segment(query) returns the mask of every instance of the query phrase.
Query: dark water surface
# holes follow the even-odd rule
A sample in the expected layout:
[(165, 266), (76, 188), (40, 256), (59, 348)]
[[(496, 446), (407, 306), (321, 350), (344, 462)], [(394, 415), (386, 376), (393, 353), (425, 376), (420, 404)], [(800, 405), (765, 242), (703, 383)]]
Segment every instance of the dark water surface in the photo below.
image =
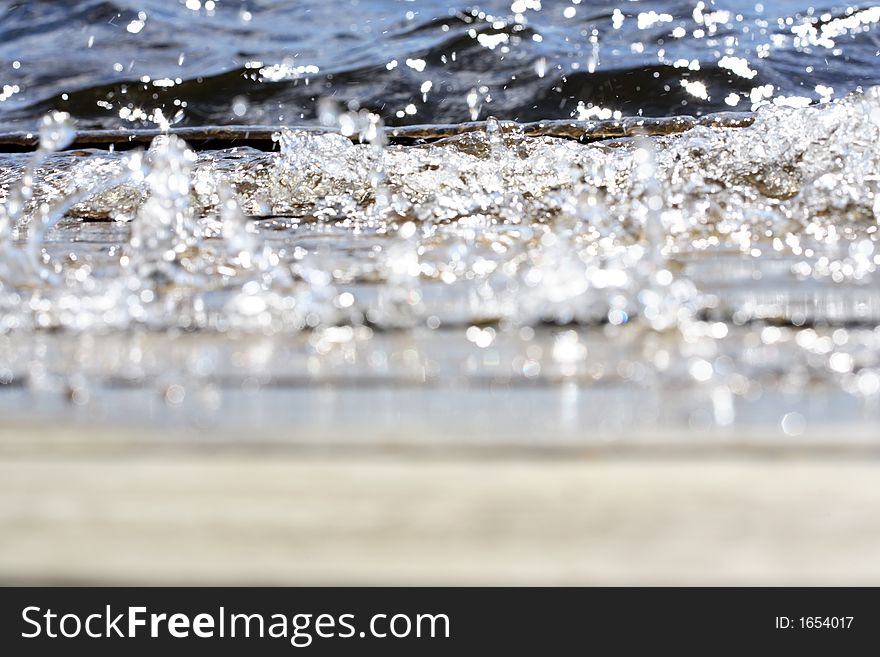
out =
[(62, 108), (78, 118), (80, 128), (218, 124), (300, 124), (316, 122), (316, 98), (329, 96), (373, 110), (389, 124), (452, 123), (490, 115), (517, 120), (642, 114), (657, 116), (751, 109), (768, 102), (798, 104), (842, 96), (855, 88), (880, 83), (877, 61), (880, 11), (867, 3), (733, 0), (658, 0), (619, 2), (499, 0), (457, 4), (448, 0), (256, 0), (245, 2), (190, 0), (34, 0), (27, 2), (0, 2), (0, 130), (30, 129), (45, 111)]

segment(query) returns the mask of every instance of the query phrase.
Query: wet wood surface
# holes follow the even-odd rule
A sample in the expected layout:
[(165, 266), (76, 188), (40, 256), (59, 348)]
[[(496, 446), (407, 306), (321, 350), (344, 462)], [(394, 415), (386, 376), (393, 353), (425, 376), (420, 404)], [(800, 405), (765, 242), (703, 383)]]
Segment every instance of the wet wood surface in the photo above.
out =
[[(712, 114), (697, 118), (686, 116), (663, 118), (632, 117), (610, 120), (560, 120), (525, 123), (499, 122), (503, 130), (521, 130), (524, 135), (557, 137), (588, 142), (639, 135), (663, 135), (684, 132), (698, 125), (731, 128), (745, 127), (754, 121), (751, 113), (730, 113)], [(188, 141), (196, 149), (213, 149), (237, 146), (249, 146), (265, 150), (274, 150), (273, 135), (280, 130), (280, 126), (230, 126), (178, 127), (165, 130), (154, 129), (118, 130), (80, 130), (69, 148), (131, 148), (145, 145), (161, 134), (175, 134)], [(485, 130), (486, 121), (455, 124), (389, 127), (384, 130), (389, 143), (405, 144), (429, 142), (465, 133)], [(29, 151), (38, 147), (37, 133), (18, 132), (0, 134), (0, 152)], [(324, 128), (309, 126), (301, 127), (291, 126), (291, 128), (320, 133), (329, 131)]]
[(469, 584), (879, 584), (880, 573), (880, 461), (864, 453), (701, 451), (566, 452), (542, 454), (504, 451), (360, 450), (328, 447), (270, 449), (206, 443), (198, 431), (160, 440), (151, 432), (23, 426), (0, 428), (0, 580), (7, 583), (372, 584), (454, 583)]

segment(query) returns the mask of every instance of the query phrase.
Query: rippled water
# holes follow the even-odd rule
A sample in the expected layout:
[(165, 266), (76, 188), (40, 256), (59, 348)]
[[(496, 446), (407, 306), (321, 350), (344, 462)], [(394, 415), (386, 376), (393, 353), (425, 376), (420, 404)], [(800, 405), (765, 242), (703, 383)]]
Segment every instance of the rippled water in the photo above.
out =
[[(0, 370), (7, 405), (22, 403), (12, 390), (69, 400), (73, 407), (96, 408), (95, 400), (131, 391), (117, 415), (131, 420), (153, 398), (169, 409), (189, 403), (215, 413), (227, 391), (274, 388), (389, 384), (450, 390), (564, 385), (549, 417), (575, 431), (602, 423), (691, 426), (767, 423), (794, 437), (816, 422), (876, 427), (880, 405), (880, 237), (880, 86), (831, 102), (796, 108), (817, 96), (801, 85), (837, 77), (829, 98), (857, 84), (859, 69), (848, 64), (846, 78), (838, 70), (871, 40), (874, 10), (835, 9), (784, 20), (759, 38), (753, 27), (777, 14), (755, 8), (720, 19), (721, 8), (647, 10), (627, 2), (623, 14), (578, 5), (518, 2), (490, 20), (472, 12), (438, 20), (430, 2), (360, 3), (352, 30), (296, 30), (319, 75), (269, 82), (281, 49), (249, 69), (250, 82), (236, 69), (227, 79), (252, 87), (235, 122), (273, 123), (268, 106), (309, 107), (303, 119), (324, 125), (320, 130), (279, 127), (269, 151), (247, 146), (196, 151), (175, 134), (157, 135), (147, 150), (77, 149), (71, 144), (83, 124), (119, 125), (119, 113), (69, 107), (81, 120), (55, 112), (41, 119), (37, 151), (0, 154)], [(552, 85), (569, 48), (597, 55), (595, 71), (565, 72), (568, 79), (589, 80), (615, 66), (660, 82), (675, 73), (675, 92), (634, 92), (631, 101), (654, 114), (736, 107), (755, 113), (664, 122), (598, 121), (614, 107), (635, 114), (635, 105), (587, 105), (598, 96), (577, 95), (578, 111)], [(230, 19), (281, 30), (291, 16), (335, 26), (323, 2), (244, 15), (224, 5), (159, 8), (118, 21), (130, 39), (145, 38), (162, 18), (210, 27), (188, 39), (189, 49)], [(197, 68), (203, 80), (158, 87), (157, 99), (195, 89), (181, 121), (234, 120), (218, 103), (236, 101), (212, 83), (204, 60)], [(528, 126), (496, 119), (403, 139), (384, 122), (465, 121), (489, 109), (503, 118), (574, 118), (578, 121)], [(489, 101), (470, 92), (474, 72), (511, 79), (511, 66), (530, 74)], [(800, 77), (791, 70), (767, 94), (749, 95), (789, 58), (810, 63), (818, 51), (828, 64)], [(427, 78), (434, 82), (414, 113), (398, 118), (360, 93), (381, 94), (389, 108)], [(673, 40), (703, 63), (688, 70), (671, 64), (656, 79), (644, 60), (671, 53)], [(447, 49), (459, 43), (455, 63), (385, 65), (389, 58)], [(589, 13), (609, 29), (588, 49), (565, 32)], [(3, 102), (10, 125), (49, 106), (25, 106), (15, 94)], [(105, 85), (75, 92), (68, 74), (69, 102), (93, 94), (108, 98)], [(330, 71), (349, 68), (358, 85), (347, 85), (341, 72), (318, 94)], [(691, 105), (698, 76), (715, 91)], [(721, 47), (734, 28), (742, 40), (730, 42), (740, 61)], [(617, 33), (627, 52), (614, 58), (612, 36)], [(366, 27), (388, 33), (378, 41), (358, 31)], [(640, 52), (633, 34), (655, 35)], [(590, 401), (570, 402), (577, 390), (591, 392)], [(267, 412), (285, 414), (284, 399)], [(669, 37), (681, 23), (687, 34)], [(164, 41), (160, 53), (178, 50)]]
[(80, 127), (115, 127), (218, 124), (303, 124), (317, 121), (316, 100), (327, 95), (368, 108), (389, 124), (450, 123), (489, 116), (521, 121), (568, 117), (697, 114), (724, 109), (750, 110), (766, 102), (797, 104), (842, 96), (858, 87), (880, 83), (876, 62), (880, 9), (868, 3), (739, 0), (595, 2), (551, 0), (495, 0), (458, 4), (443, 0), (318, 0), (229, 2), (224, 0), (80, 0), (72, 1), (0, 2), (0, 128), (32, 129), (39, 115), (51, 109), (64, 109), (80, 119)]

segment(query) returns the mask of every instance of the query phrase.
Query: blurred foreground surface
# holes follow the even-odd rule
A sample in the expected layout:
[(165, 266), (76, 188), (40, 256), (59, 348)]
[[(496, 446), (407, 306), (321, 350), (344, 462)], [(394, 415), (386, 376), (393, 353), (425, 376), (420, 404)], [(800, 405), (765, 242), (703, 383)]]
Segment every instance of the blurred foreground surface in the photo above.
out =
[[(593, 450), (440, 449), (449, 435), (419, 434), (431, 448), (391, 448), (389, 439), (362, 431), (355, 437), (372, 448), (333, 447), (330, 434), (322, 447), (243, 446), (260, 436), (229, 435), (225, 446), (205, 445), (198, 434), (66, 429), (19, 425), (0, 430), (0, 580), (7, 583), (366, 584), (878, 584), (880, 576), (876, 555), (880, 546), (878, 464), (876, 451), (835, 435), (811, 436), (809, 450), (756, 435), (751, 445), (717, 447), (654, 437), (655, 448), (607, 446)], [(497, 433), (484, 435), (490, 443), (504, 438)]]

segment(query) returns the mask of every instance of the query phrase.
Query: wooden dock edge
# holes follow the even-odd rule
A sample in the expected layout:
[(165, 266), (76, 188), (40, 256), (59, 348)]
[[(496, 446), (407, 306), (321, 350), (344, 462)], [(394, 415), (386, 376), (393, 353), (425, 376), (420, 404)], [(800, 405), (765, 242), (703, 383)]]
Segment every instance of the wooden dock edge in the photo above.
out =
[(0, 581), (5, 583), (186, 584), (880, 584), (880, 461), (857, 454), (835, 458), (798, 452), (773, 456), (749, 452), (656, 458), (649, 453), (532, 455), (520, 452), (474, 455), (414, 451), (365, 453), (342, 450), (195, 448), (181, 444), (152, 449), (140, 442), (121, 450), (54, 448), (49, 428), (41, 431), (34, 449), (9, 449), (11, 428), (0, 431)]

